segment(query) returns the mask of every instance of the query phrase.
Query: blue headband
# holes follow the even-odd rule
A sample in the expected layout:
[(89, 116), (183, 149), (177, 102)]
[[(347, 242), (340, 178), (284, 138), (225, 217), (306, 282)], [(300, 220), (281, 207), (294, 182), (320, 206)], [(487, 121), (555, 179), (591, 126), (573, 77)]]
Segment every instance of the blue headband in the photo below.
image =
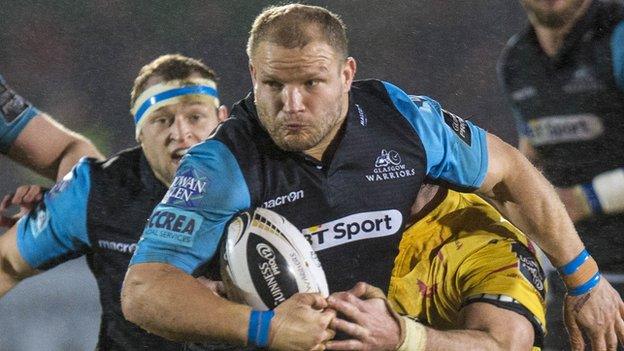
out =
[(195, 85), (191, 86), (183, 86), (178, 88), (174, 88), (157, 94), (145, 100), (139, 107), (134, 115), (134, 121), (137, 125), (147, 110), (152, 106), (160, 102), (177, 97), (185, 95), (205, 95), (210, 96), (218, 100), (218, 94), (216, 89), (212, 87), (204, 85)]

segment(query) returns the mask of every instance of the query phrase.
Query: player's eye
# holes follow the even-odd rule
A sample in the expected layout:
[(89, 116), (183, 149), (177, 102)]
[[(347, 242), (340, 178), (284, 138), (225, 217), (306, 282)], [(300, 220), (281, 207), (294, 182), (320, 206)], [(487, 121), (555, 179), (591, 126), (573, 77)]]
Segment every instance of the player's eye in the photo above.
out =
[(271, 89), (276, 90), (281, 90), (283, 86), (283, 84), (279, 82), (272, 80), (268, 80), (263, 83), (271, 88)]
[(317, 86), (319, 84), (319, 80), (313, 79), (305, 82), (306, 87), (311, 88)]
[(168, 118), (164, 116), (160, 116), (160, 117), (153, 118), (152, 121), (153, 124), (166, 125), (168, 124), (169, 120)]

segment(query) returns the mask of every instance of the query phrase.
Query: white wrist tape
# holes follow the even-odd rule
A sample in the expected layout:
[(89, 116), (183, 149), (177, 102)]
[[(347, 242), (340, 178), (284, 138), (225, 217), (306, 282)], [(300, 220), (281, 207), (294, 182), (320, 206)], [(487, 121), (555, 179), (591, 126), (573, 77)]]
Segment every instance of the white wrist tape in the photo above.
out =
[(405, 338), (403, 342), (396, 351), (424, 351), (426, 346), (426, 342), (427, 336), (426, 328), (421, 324), (407, 317), (400, 317), (404, 320), (405, 326)]
[(605, 172), (595, 177), (592, 182), (593, 187), (604, 213), (615, 213), (624, 212), (624, 169), (619, 168), (617, 169)]

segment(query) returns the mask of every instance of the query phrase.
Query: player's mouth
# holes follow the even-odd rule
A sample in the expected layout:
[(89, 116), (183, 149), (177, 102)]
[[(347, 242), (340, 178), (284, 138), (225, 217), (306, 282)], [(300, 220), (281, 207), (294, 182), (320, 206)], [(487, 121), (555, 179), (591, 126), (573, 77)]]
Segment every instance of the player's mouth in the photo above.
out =
[(553, 8), (565, 3), (565, 1), (563, 0), (543, 0), (541, 4), (545, 4), (548, 8)]
[(290, 122), (292, 123), (287, 123), (283, 125), (283, 127), (286, 131), (291, 132), (295, 132), (295, 133), (299, 132), (305, 128), (307, 126), (303, 123), (294, 123)]
[(182, 157), (188, 152), (189, 148), (177, 148), (179, 149), (175, 149), (170, 155), (171, 158), (176, 165), (178, 165), (179, 164)]

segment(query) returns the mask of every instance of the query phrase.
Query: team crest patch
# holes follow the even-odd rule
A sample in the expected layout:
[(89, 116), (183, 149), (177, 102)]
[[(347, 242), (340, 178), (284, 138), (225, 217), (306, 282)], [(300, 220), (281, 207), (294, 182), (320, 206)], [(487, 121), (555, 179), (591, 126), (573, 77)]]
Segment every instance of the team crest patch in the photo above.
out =
[(183, 206), (189, 208), (197, 207), (202, 197), (206, 192), (209, 182), (207, 177), (201, 177), (194, 169), (189, 168), (176, 175), (169, 189), (160, 203), (171, 205)]
[(366, 179), (370, 182), (384, 181), (414, 176), (416, 172), (414, 168), (408, 168), (401, 158), (399, 153), (394, 150), (389, 150), (383, 149), (380, 154), (376, 157), (372, 174), (365, 175)]
[(442, 109), (443, 114), (445, 123), (457, 134), (457, 136), (469, 146), (471, 146), (471, 131), (466, 121), (463, 119), (452, 113)]
[(186, 247), (192, 247), (197, 233), (200, 227), (203, 222), (203, 218), (199, 215), (194, 213), (173, 208), (166, 209), (158, 209), (154, 211), (149, 220), (145, 230), (143, 236), (166, 242), (170, 244), (179, 245)]
[(527, 247), (519, 243), (513, 243), (511, 250), (515, 253), (518, 258), (518, 267), (525, 279), (527, 279), (538, 291), (543, 299), (545, 296), (545, 275), (539, 263), (533, 254), (529, 250)]

